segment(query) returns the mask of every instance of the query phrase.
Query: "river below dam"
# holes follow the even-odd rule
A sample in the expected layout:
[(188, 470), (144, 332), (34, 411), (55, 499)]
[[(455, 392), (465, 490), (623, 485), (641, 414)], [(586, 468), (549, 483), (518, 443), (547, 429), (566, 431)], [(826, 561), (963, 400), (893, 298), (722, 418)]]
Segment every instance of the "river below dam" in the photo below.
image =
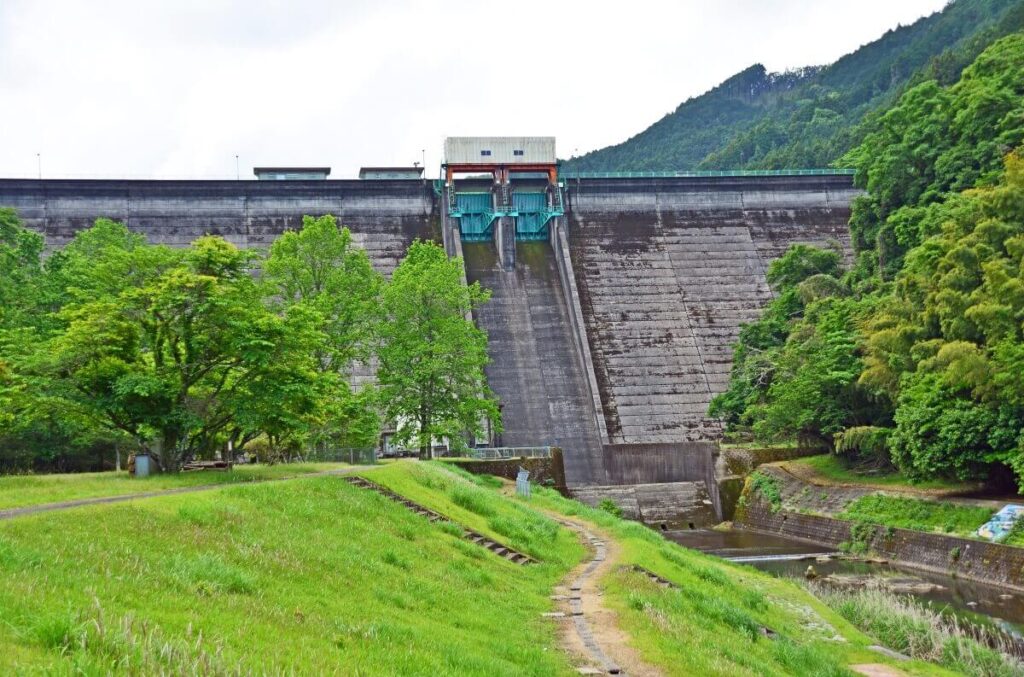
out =
[(1024, 647), (1024, 594), (1004, 588), (886, 563), (866, 561), (841, 555), (824, 561), (817, 561), (829, 553), (835, 554), (834, 549), (800, 540), (742, 530), (719, 530), (699, 529), (662, 532), (666, 537), (684, 546), (751, 566), (778, 576), (803, 579), (808, 566), (813, 566), (820, 580), (832, 577), (849, 580), (859, 577), (883, 578), (913, 590), (900, 594), (908, 594), (922, 601), (934, 609), (980, 625), (994, 625), (1017, 638)]

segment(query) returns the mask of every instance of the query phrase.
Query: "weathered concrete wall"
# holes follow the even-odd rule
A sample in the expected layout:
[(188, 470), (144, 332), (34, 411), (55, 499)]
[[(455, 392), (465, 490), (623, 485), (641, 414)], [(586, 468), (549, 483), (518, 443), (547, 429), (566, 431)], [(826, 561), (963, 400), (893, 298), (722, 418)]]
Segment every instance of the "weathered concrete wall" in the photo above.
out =
[(833, 241), (849, 253), (847, 224), (850, 201), (858, 194), (847, 176), (809, 177), (632, 179), (569, 180), (568, 193), (571, 252), (607, 429), (611, 442), (674, 442), (715, 437), (720, 433), (720, 423), (705, 416), (711, 397), (725, 389), (731, 364), (731, 346), (742, 323), (754, 320), (772, 295), (764, 276), (768, 264), (794, 242), (821, 244)]
[(376, 268), (389, 275), (413, 239), (433, 237), (434, 201), (430, 186), (424, 181), (141, 181), (110, 180), (24, 180), (0, 179), (0, 205), (15, 207), (27, 226), (45, 234), (48, 248), (62, 247), (79, 231), (90, 227), (97, 218), (104, 217), (123, 222), (133, 231), (144, 234), (151, 242), (182, 246), (205, 234), (219, 235), (241, 247), (266, 247), (286, 229), (299, 229), (304, 215), (332, 214), (352, 231), (354, 240), (367, 250)]
[[(881, 556), (906, 565), (992, 584), (998, 584), (1024, 590), (1024, 549), (951, 536), (900, 529), (875, 528), (867, 540), (869, 549)], [(736, 524), (745, 528), (803, 539), (835, 547), (850, 542), (852, 523), (832, 518), (785, 511), (773, 512), (763, 500), (754, 500), (737, 512)]]
[(604, 462), (608, 484), (627, 484), (690, 481), (704, 481), (713, 475), (718, 452), (716, 443), (704, 441), (654, 444), (612, 444), (604, 446)]
[(564, 217), (555, 217), (551, 222), (549, 227), (550, 243), (553, 251), (562, 292), (568, 311), (568, 320), (572, 333), (573, 342), (579, 362), (584, 373), (596, 428), (602, 444), (607, 444), (609, 440), (601, 405), (596, 376), (590, 351), (590, 344), (586, 331), (586, 325), (576, 285), (575, 270), (571, 256)]
[(605, 486), (570, 487), (570, 492), (573, 497), (591, 506), (598, 506), (603, 500), (611, 500), (622, 512), (623, 517), (640, 521), (651, 526), (672, 529), (699, 528), (714, 525), (718, 520), (714, 507), (714, 502), (707, 490), (707, 485), (702, 481), (687, 482), (667, 482), (652, 484), (640, 484)]
[(718, 443), (706, 441), (692, 441), (667, 444), (610, 444), (603, 447), (605, 474), (609, 485), (647, 484), (658, 486), (681, 482), (703, 483), (713, 517), (721, 520), (723, 513), (716, 476)]
[(539, 484), (548, 484), (561, 491), (565, 491), (566, 483), (561, 452), (555, 448), (551, 458), (530, 458), (493, 460), (449, 461), (472, 474), (493, 475), (515, 481), (520, 467), (530, 472), (530, 481)]
[[(606, 473), (604, 444), (670, 444), (717, 437), (720, 423), (705, 417), (709, 399), (727, 385), (731, 346), (741, 322), (754, 320), (771, 294), (763, 276), (769, 262), (792, 243), (837, 241), (848, 251), (847, 221), (850, 200), (857, 194), (847, 177), (762, 177), (754, 178), (595, 179), (568, 181), (568, 218), (555, 220), (547, 253), (505, 270), (493, 245), (466, 265), (471, 278), (495, 290), (494, 301), (476, 318), (491, 334), (489, 377), (507, 409), (505, 444), (563, 446), (568, 484), (617, 484), (624, 476), (620, 467)], [(465, 253), (456, 233), (442, 225), (444, 214), (427, 181), (48, 181), (0, 179), (0, 204), (16, 207), (28, 226), (46, 234), (48, 247), (60, 247), (100, 216), (119, 220), (153, 241), (182, 246), (204, 234), (218, 234), (243, 247), (265, 247), (284, 230), (301, 226), (302, 215), (335, 214), (382, 272), (389, 275), (415, 237), (442, 239), (450, 256)], [(503, 259), (512, 264), (516, 251), (508, 230), (498, 223)], [(652, 468), (632, 472), (630, 482), (660, 482), (664, 474)], [(717, 484), (709, 478), (708, 486), (717, 506)], [(372, 374), (372, 366), (359, 370), (360, 381)]]

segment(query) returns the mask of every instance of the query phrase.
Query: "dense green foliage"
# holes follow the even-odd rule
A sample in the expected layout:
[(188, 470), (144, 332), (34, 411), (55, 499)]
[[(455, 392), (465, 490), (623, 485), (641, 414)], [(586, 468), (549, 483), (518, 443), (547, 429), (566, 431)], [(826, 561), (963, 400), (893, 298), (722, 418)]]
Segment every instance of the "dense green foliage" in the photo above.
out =
[(801, 69), (784, 73), (767, 73), (761, 65), (752, 66), (705, 94), (689, 100), (649, 128), (621, 144), (598, 150), (567, 162), (567, 169), (607, 171), (650, 170), (817, 168), (829, 166), (860, 141), (866, 129), (861, 125), (889, 107), (906, 88), (923, 81), (936, 79), (941, 86), (955, 82), (963, 69), (992, 41), (1024, 27), (1024, 4), (1017, 0), (957, 0), (940, 12), (904, 27), (897, 28), (826, 67)]
[[(909, 90), (892, 109), (874, 121), (862, 144), (845, 156), (868, 194), (854, 203), (851, 224), (856, 261), (845, 275), (834, 269), (812, 276), (811, 251), (796, 247), (770, 267), (778, 294), (759, 321), (742, 329), (729, 391), (713, 401), (712, 412), (724, 417), (734, 429), (747, 428), (764, 439), (808, 435), (829, 443), (837, 433), (842, 450), (877, 457), (883, 447), (897, 466), (912, 478), (950, 477), (964, 480), (985, 478), (995, 466), (1007, 466), (1024, 476), (1024, 390), (1020, 376), (1024, 362), (1024, 160), (1014, 152), (1024, 140), (1024, 33), (1008, 36), (987, 49), (949, 88), (928, 80)], [(864, 433), (843, 430), (872, 426), (871, 439)], [(796, 273), (779, 276), (781, 266)]]
[[(421, 350), (433, 334), (410, 338), (392, 331), (397, 321), (384, 313), (414, 285), (429, 287), (439, 279), (438, 269), (414, 264), (425, 254), (448, 261), (438, 246), (416, 244), (391, 289), (371, 266), (366, 252), (354, 246), (348, 229), (339, 229), (333, 217), (305, 218), (302, 230), (282, 234), (266, 255), (240, 250), (219, 237), (203, 236), (184, 249), (150, 245), (118, 223), (102, 219), (44, 262), (42, 237), (23, 228), (12, 210), (0, 210), (0, 451), (0, 469), (71, 469), (100, 466), (112, 447), (126, 452), (148, 450), (170, 471), (189, 458), (206, 458), (257, 440), (272, 457), (313, 448), (376, 446), (382, 418), (375, 389), (349, 386), (353, 365), (379, 357), (389, 367), (396, 348)], [(484, 389), (478, 398), (435, 393), (444, 406), (458, 396), (463, 418), (447, 417), (445, 431), (473, 430), (492, 411)], [(420, 299), (458, 344), (461, 332), (476, 331), (462, 306), (430, 304)], [(420, 420), (406, 400), (391, 397), (386, 412), (394, 420)], [(447, 353), (433, 356), (445, 365), (461, 367), (464, 379), (483, 377)], [(477, 364), (486, 353), (486, 336), (477, 332), (471, 353)], [(416, 378), (427, 366), (407, 363), (402, 373)], [(486, 297), (476, 288), (474, 299)]]
[(487, 386), (483, 368), (487, 361), (487, 336), (469, 318), (473, 310), (489, 299), (490, 292), (482, 289), (478, 282), (463, 284), (463, 265), (461, 259), (449, 259), (442, 248), (432, 243), (415, 241), (396, 271), (383, 296), (383, 305), (386, 318), (382, 326), (383, 344), (379, 353), (381, 394), (387, 414), (399, 423), (395, 439), (400, 445), (410, 443), (419, 449), (422, 457), (429, 457), (434, 442), (445, 439), (455, 448), (466, 446), (465, 434), (478, 435), (483, 432), (483, 423), (489, 420), (500, 427), (496, 403)]

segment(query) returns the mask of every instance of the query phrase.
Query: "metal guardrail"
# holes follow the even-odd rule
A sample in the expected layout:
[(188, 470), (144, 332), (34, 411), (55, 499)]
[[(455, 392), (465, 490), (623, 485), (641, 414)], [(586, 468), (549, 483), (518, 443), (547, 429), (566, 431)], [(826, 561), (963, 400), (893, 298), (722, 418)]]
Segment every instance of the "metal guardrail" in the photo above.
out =
[(640, 178), (737, 177), (799, 176), (852, 176), (856, 174), (856, 169), (797, 169), (775, 170), (717, 170), (695, 171), (643, 171), (609, 172), (561, 170), (560, 174), (561, 179), (588, 178)]
[(497, 460), (519, 458), (523, 457), (536, 458), (550, 458), (552, 454), (552, 447), (548, 446), (542, 447), (500, 447), (478, 448), (471, 450), (470, 457), (482, 460)]
[(357, 465), (372, 465), (377, 463), (377, 449), (372, 448), (336, 448), (318, 449), (306, 452), (294, 460), (304, 462), (342, 462)]

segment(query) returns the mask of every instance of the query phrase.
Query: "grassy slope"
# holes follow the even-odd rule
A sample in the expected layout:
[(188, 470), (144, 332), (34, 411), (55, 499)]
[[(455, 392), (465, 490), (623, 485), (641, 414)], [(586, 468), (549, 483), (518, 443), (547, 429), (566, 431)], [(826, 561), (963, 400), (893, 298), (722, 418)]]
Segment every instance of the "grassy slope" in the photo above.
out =
[(269, 479), (276, 479), (343, 467), (340, 463), (298, 463), (294, 464), (269, 466), (262, 465), (240, 466), (229, 472), (194, 472), (171, 475), (156, 475), (140, 479), (132, 478), (125, 472), (108, 472), (38, 475), (18, 475), (0, 476), (0, 510), (5, 509), (90, 498), (122, 495), (201, 485), (242, 482)]
[[(95, 673), (119, 660), (143, 674), (190, 672), (207, 661), (214, 671), (391, 674), (568, 674), (570, 665), (554, 647), (554, 629), (539, 614), (550, 609), (549, 590), (584, 553), (572, 535), (541, 521), (543, 543), (534, 548), (549, 563), (534, 567), (518, 567), (429, 523), (381, 496), (349, 486), (341, 478), (321, 477), (274, 483), (227, 487), (222, 490), (26, 517), (0, 524), (0, 673), (44, 671)], [(148, 662), (124, 640), (125, 634), (167, 649), (165, 660), (152, 650)], [(129, 634), (120, 629), (129, 616), (137, 619)], [(518, 516), (508, 509), (505, 520), (515, 525)]]
[(922, 482), (912, 482), (898, 472), (883, 472), (867, 474), (848, 467), (834, 454), (823, 454), (783, 462), (779, 464), (795, 475), (804, 479), (818, 480), (823, 483), (845, 484), (896, 490), (903, 488), (909, 491), (920, 492), (970, 491), (976, 486), (942, 479), (935, 479)]
[[(133, 671), (142, 673), (203, 671), (215, 674), (229, 671), (382, 674), (571, 674), (569, 660), (556, 649), (555, 624), (539, 616), (551, 608), (550, 590), (584, 555), (575, 535), (530, 507), (574, 513), (592, 520), (621, 541), (627, 561), (640, 563), (681, 585), (681, 590), (661, 590), (635, 574), (618, 570), (604, 581), (608, 603), (615, 607), (645, 656), (675, 674), (843, 674), (840, 666), (857, 661), (878, 662), (880, 657), (863, 649), (868, 639), (795, 585), (682, 549), (648, 530), (539, 490), (529, 507), (431, 465), (402, 463), (369, 471), (365, 474), (470, 526), (493, 534), (544, 561), (538, 566), (518, 567), (458, 538), (450, 527), (434, 526), (389, 500), (330, 477), (228, 487), (207, 493), (161, 497), (129, 504), (96, 506), (15, 519), (0, 525), (0, 673)], [(761, 623), (782, 634), (775, 642), (757, 636)], [(830, 641), (836, 631), (849, 641)], [(911, 673), (930, 670), (912, 663)]]
[(865, 521), (886, 526), (924, 531), (935, 531), (969, 537), (974, 536), (977, 529), (991, 518), (995, 511), (986, 507), (940, 503), (910, 498), (876, 495), (868, 495), (860, 498), (849, 505), (838, 517), (849, 520)]
[[(679, 585), (679, 590), (666, 590), (654, 585), (643, 576), (619, 569), (602, 581), (606, 594), (605, 601), (618, 611), (621, 621), (645, 659), (664, 668), (668, 674), (741, 675), (846, 674), (844, 665), (860, 662), (883, 662), (879, 655), (864, 649), (870, 641), (835, 613), (793, 583), (771, 577), (752, 568), (732, 565), (671, 543), (652, 530), (568, 500), (551, 490), (536, 487), (529, 503), (533, 508), (586, 519), (623, 544), (623, 564), (638, 564)], [(370, 478), (481, 531), (489, 533), (531, 552), (529, 541), (503, 523), (503, 515), (510, 505), (525, 511), (525, 502), (519, 499), (503, 499), (487, 487), (489, 478), (463, 477), (479, 486), (475, 489), (458, 480), (453, 473), (440, 474), (418, 469), (411, 474), (395, 467), (364, 473)], [(934, 667), (918, 663), (901, 665), (911, 674), (943, 674)], [(759, 637), (762, 625), (780, 633), (781, 639), (773, 641)], [(447, 503), (447, 493), (458, 505)]]
[[(968, 537), (974, 536), (977, 529), (995, 513), (991, 508), (945, 502), (941, 502), (941, 493), (968, 491), (974, 486), (942, 480), (912, 483), (897, 472), (864, 474), (845, 466), (842, 460), (831, 453), (788, 461), (778, 464), (798, 477), (821, 484), (855, 485), (891, 492), (914, 492), (924, 497), (881, 495), (874, 494), (861, 497), (849, 505), (837, 518), (921, 531), (946, 533)], [(927, 500), (928, 494), (936, 494), (935, 500)]]

